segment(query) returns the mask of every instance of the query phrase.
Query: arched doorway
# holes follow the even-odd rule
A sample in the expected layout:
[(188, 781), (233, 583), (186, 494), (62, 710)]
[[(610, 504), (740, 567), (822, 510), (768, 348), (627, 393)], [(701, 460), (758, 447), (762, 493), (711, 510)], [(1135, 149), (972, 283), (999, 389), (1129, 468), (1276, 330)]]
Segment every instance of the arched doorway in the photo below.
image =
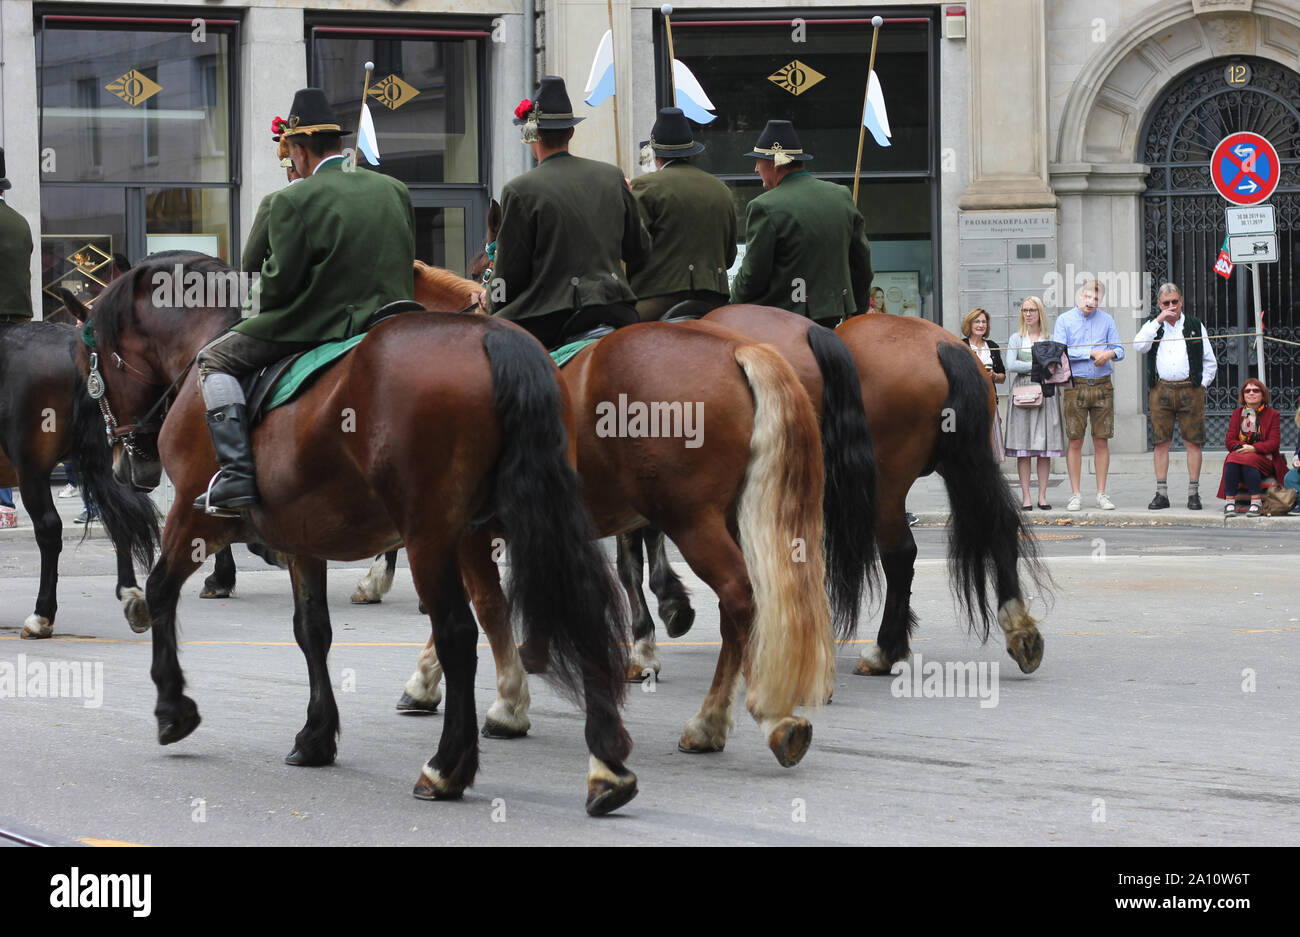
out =
[[(1266, 337), (1300, 342), (1300, 167), (1300, 73), (1263, 58), (1236, 56), (1206, 61), (1176, 78), (1151, 108), (1140, 138), (1139, 159), (1150, 168), (1143, 197), (1143, 250), (1145, 267), (1157, 284), (1170, 279), (1183, 289), (1186, 310), (1204, 321), (1212, 335), (1229, 335), (1253, 329), (1254, 305), (1248, 268), (1239, 264), (1229, 281), (1215, 274), (1212, 267), (1225, 235), (1225, 201), (1212, 186), (1209, 159), (1216, 144), (1230, 133), (1246, 130), (1261, 134), (1276, 146), (1282, 166), (1279, 188), (1268, 202), (1275, 206), (1278, 234), (1279, 263), (1259, 265)], [(1256, 373), (1256, 352), (1250, 338), (1232, 338), (1215, 341), (1220, 374), (1207, 393), (1208, 446), (1221, 446), (1241, 381)], [(1265, 381), (1283, 415), (1283, 445), (1293, 448), (1297, 429), (1292, 419), (1300, 392), (1300, 345), (1265, 340)], [(1250, 80), (1240, 85), (1228, 84), (1228, 66), (1248, 66)]]

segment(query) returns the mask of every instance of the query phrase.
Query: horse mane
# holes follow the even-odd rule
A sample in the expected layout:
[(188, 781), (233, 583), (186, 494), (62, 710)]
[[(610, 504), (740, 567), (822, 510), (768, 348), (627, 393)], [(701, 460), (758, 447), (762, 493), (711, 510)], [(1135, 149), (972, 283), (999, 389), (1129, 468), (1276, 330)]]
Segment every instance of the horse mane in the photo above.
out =
[(432, 311), (459, 312), (477, 304), (478, 295), (485, 290), (483, 286), (475, 281), (460, 276), (446, 269), (429, 265), (417, 259), (415, 263), (414, 283), (416, 300)]
[[(194, 251), (172, 250), (151, 254), (125, 273), (110, 282), (97, 299), (91, 315), (96, 336), (108, 347), (117, 347), (122, 329), (122, 321), (133, 305), (141, 282), (149, 283), (155, 273), (170, 272), (179, 265), (185, 273), (193, 272), (227, 275), (235, 271), (216, 257)], [(239, 320), (242, 297), (231, 295), (229, 304), (221, 310), (229, 314), (229, 326)], [(194, 310), (187, 309), (178, 303), (168, 308), (178, 313), (208, 312), (208, 309)]]

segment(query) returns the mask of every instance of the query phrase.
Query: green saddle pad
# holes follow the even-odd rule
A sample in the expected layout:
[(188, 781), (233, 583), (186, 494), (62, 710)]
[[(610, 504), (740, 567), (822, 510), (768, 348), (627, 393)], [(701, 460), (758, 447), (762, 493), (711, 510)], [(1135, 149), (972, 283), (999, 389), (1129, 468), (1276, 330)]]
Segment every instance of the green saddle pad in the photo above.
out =
[(362, 333), (341, 341), (325, 343), (302, 354), (277, 381), (268, 396), (263, 412), (269, 411), (290, 401), (307, 386), (312, 378), (353, 348), (364, 338), (366, 333)]
[(575, 356), (585, 348), (599, 340), (598, 338), (575, 341), (560, 347), (550, 352), (552, 358), (557, 367), (562, 368)]

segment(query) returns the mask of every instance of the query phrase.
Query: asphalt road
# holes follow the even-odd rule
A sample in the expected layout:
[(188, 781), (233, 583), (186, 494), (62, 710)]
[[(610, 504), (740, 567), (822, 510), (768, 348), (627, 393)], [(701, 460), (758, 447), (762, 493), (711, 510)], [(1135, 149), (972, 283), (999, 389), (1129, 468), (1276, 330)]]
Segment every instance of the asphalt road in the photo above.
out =
[[(1042, 668), (1022, 676), (996, 636), (983, 647), (958, 624), (947, 586), (942, 530), (917, 528), (921, 549), (913, 600), (921, 622), (912, 649), (925, 662), (974, 663), (988, 679), (983, 697), (903, 695), (900, 679), (854, 677), (852, 667), (876, 625), (864, 625), (859, 642), (841, 647), (835, 702), (812, 715), (813, 745), (800, 766), (781, 769), (741, 705), (725, 753), (687, 756), (675, 748), (682, 725), (699, 707), (713, 670), (719, 637), (716, 604), (691, 576), (699, 614), (693, 632), (675, 642), (661, 635), (662, 676), (651, 693), (634, 686), (625, 711), (641, 794), (613, 816), (593, 821), (583, 811), (586, 761), (581, 715), (534, 677), (531, 734), (517, 741), (483, 740), (479, 780), (460, 803), (428, 803), (409, 796), (420, 767), (435, 748), (443, 717), (399, 717), (392, 709), (429, 631), (404, 569), (383, 606), (353, 607), (346, 600), (362, 568), (340, 566), (330, 576), (335, 645), (329, 660), (343, 726), (338, 763), (328, 768), (292, 768), (282, 763), (305, 716), (307, 685), (303, 659), (293, 640), (287, 577), (237, 548), (241, 580), (236, 598), (199, 601), (197, 577), (187, 584), (181, 606), (181, 662), (204, 722), (192, 736), (167, 748), (156, 745), (148, 637), (131, 634), (112, 599), (111, 553), (103, 540), (64, 548), (56, 639), (18, 641), (37, 584), (35, 544), (11, 539), (0, 545), (0, 667), (65, 662), (102, 668), (102, 698), (0, 698), (0, 816), (61, 840), (179, 845), (639, 845), (954, 845), (1300, 845), (1300, 787), (1294, 751), (1295, 714), (1300, 708), (1300, 598), (1293, 586), (1300, 548), (1288, 532), (1122, 529), (1038, 531), (1057, 589), (1050, 609), (1035, 601), (1047, 647)], [(479, 721), (495, 695), (495, 671), (484, 641), (476, 680)]]

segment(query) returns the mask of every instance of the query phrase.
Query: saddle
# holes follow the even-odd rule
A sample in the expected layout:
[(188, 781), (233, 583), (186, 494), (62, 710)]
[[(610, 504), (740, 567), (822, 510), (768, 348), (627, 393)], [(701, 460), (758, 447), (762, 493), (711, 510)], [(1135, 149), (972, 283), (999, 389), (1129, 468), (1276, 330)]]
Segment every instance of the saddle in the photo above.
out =
[(314, 348), (288, 356), (244, 377), (241, 381), (247, 403), (246, 412), (250, 428), (261, 422), (269, 411), (290, 401), (308, 387), (318, 375), (362, 341), (368, 331), (380, 322), (399, 314), (411, 311), (425, 311), (425, 306), (413, 300), (399, 300), (381, 307), (366, 321), (360, 334), (340, 341), (328, 342)]

